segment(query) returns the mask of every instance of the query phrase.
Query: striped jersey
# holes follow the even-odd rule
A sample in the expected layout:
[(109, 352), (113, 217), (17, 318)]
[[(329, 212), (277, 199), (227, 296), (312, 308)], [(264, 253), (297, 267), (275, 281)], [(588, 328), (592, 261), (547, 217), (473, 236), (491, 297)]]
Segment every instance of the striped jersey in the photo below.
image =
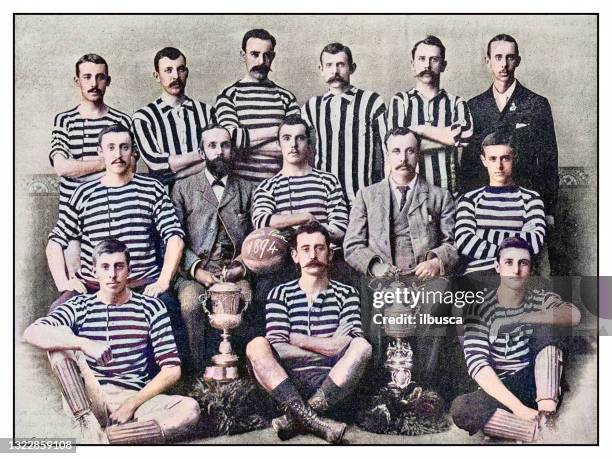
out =
[(100, 384), (114, 384), (131, 390), (141, 390), (151, 379), (150, 366), (152, 358), (159, 367), (177, 365), (181, 364), (167, 311), (162, 302), (154, 298), (131, 292), (131, 297), (126, 303), (119, 305), (105, 304), (94, 294), (79, 295), (70, 299), (55, 309), (48, 315), (37, 320), (34, 324), (41, 325), (64, 326), (70, 327), (74, 335), (95, 341), (108, 343), (112, 353), (112, 360), (104, 367), (88, 356), (84, 357)]
[[(442, 127), (461, 126), (461, 131), (455, 139), (455, 146), (448, 146), (424, 141), (421, 146), (421, 154), (418, 171), (431, 184), (447, 189), (452, 193), (456, 194), (460, 160), (458, 148), (466, 145), (473, 132), (473, 121), (466, 101), (459, 97), (451, 95), (441, 88), (437, 95), (428, 100), (414, 88), (406, 92), (400, 92), (393, 97), (387, 112), (387, 129), (391, 130), (396, 127), (427, 126)], [(426, 147), (427, 143), (432, 147)]]
[(348, 225), (348, 209), (338, 179), (332, 174), (313, 169), (310, 173), (303, 176), (285, 176), (280, 173), (264, 181), (255, 189), (252, 212), (253, 227), (260, 228), (270, 226), (270, 220), (273, 215), (287, 215), (301, 213), (310, 213), (321, 223), (334, 228), (344, 234)]
[(374, 92), (351, 87), (341, 95), (334, 96), (331, 92), (311, 98), (302, 108), (302, 117), (316, 133), (316, 145), (315, 168), (334, 174), (339, 180), (349, 203), (353, 202), (356, 193), (359, 189), (382, 180), (384, 140), (386, 134), (385, 105), (381, 96)]
[(183, 103), (174, 107), (166, 103), (161, 97), (134, 112), (133, 123), (136, 142), (144, 160), (150, 170), (156, 172), (169, 172), (169, 165), (168, 160), (171, 155), (177, 155), (198, 151), (201, 132), (209, 124), (216, 123), (216, 119), (213, 106), (185, 97)]
[(458, 202), (455, 227), (455, 244), (460, 254), (466, 257), (468, 262), (465, 273), (484, 270), (493, 268), (498, 247), (504, 239), (514, 236), (520, 237), (529, 243), (535, 256), (541, 251), (546, 231), (544, 205), (537, 192), (514, 185), (510, 186), (498, 187), (485, 186), (464, 194)]
[[(529, 346), (530, 338), (533, 334), (533, 326), (528, 323), (522, 323), (520, 316), (527, 313), (543, 311), (545, 302), (552, 296), (557, 298), (561, 302), (560, 297), (556, 294), (539, 290), (528, 291), (523, 301), (519, 307), (513, 308), (504, 307), (498, 303), (496, 290), (492, 290), (485, 295), (484, 300), (480, 303), (472, 303), (468, 308), (464, 317), (465, 330), (464, 335), (464, 354), (469, 374), (473, 378), (482, 367), (488, 366), (492, 367), (501, 379), (516, 373), (529, 366), (533, 359)], [(516, 317), (516, 323), (507, 329), (502, 329), (491, 344), (489, 337), (491, 326), (496, 319), (502, 319)]]
[(247, 180), (259, 182), (274, 175), (281, 169), (282, 161), (282, 155), (280, 149), (273, 151), (258, 151), (261, 144), (255, 145), (250, 141), (249, 130), (278, 126), (287, 115), (300, 115), (300, 110), (295, 97), (292, 93), (269, 80), (261, 82), (237, 82), (223, 90), (217, 97), (216, 106), (216, 112), (219, 123), (230, 131), (234, 144), (239, 152), (234, 163), (234, 174)]
[(343, 334), (353, 337), (363, 337), (360, 314), (360, 303), (357, 291), (352, 287), (331, 279), (327, 289), (319, 293), (315, 300), (310, 305), (306, 293), (299, 287), (299, 279), (290, 282), (279, 285), (269, 292), (266, 307), (266, 337), (270, 343), (289, 342), (289, 333), (298, 333), (310, 336), (324, 337), (332, 337), (339, 328), (345, 330)]
[(176, 235), (182, 238), (185, 236), (175, 212), (173, 205), (162, 184), (153, 178), (136, 174), (128, 184), (120, 187), (109, 187), (102, 184), (100, 180), (83, 184), (78, 187), (67, 204), (65, 212), (61, 213), (55, 227), (49, 235), (49, 239), (54, 241), (66, 248), (70, 240), (81, 240), (81, 265), (80, 274), (84, 279), (95, 280), (92, 257), (93, 249), (98, 243), (106, 239), (119, 239), (127, 245), (130, 255), (130, 279), (156, 278), (160, 272), (157, 253), (158, 237), (166, 243), (170, 237)]
[[(115, 124), (121, 124), (130, 129), (131, 121), (129, 116), (110, 107), (107, 114), (100, 118), (92, 119), (85, 118), (80, 113), (77, 107), (55, 116), (51, 139), (51, 147), (48, 159), (53, 167), (55, 157), (59, 156), (76, 160), (98, 158), (98, 137), (101, 130), (108, 126)], [(80, 183), (99, 179), (105, 172), (101, 171), (81, 177), (61, 177), (59, 183), (59, 193), (60, 211)]]

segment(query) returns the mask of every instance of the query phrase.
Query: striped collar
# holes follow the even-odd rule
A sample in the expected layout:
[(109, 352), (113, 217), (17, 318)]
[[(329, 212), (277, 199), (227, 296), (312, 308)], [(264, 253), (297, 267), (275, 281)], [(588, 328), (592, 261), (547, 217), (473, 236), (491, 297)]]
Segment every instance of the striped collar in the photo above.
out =
[(192, 111), (195, 111), (194, 103), (193, 100), (186, 96), (184, 100), (180, 105), (176, 106), (172, 106), (168, 104), (160, 97), (155, 101), (155, 103), (161, 112), (165, 114), (174, 109), (179, 107), (183, 107), (188, 109)]
[[(354, 86), (350, 85), (348, 89), (342, 94), (337, 97), (339, 97), (348, 101), (349, 103), (353, 101), (355, 97), (357, 90)], [(329, 99), (334, 97), (335, 96), (329, 89), (323, 96), (323, 101), (327, 101)]]
[[(415, 95), (424, 100), (426, 99), (425, 96), (420, 93), (416, 88), (413, 88), (408, 91), (408, 95), (411, 96), (415, 96)], [(441, 88), (436, 96), (428, 100), (435, 100), (439, 98), (446, 97), (447, 97), (447, 93), (445, 89)]]

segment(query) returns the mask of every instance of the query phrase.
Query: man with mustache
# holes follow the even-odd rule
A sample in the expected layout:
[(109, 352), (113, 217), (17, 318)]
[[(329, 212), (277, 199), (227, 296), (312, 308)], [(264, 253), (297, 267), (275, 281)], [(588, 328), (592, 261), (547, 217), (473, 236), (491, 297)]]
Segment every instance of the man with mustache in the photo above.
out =
[[(234, 154), (228, 130), (215, 123), (204, 128), (201, 138), (199, 153), (206, 167), (196, 174), (176, 183), (171, 194), (178, 217), (187, 234), (186, 247), (181, 266), (181, 275), (177, 281), (176, 288), (181, 307), (181, 312), (186, 328), (191, 354), (190, 370), (197, 372), (203, 371), (205, 362), (218, 348), (219, 333), (205, 326), (207, 321), (198, 298), (211, 286), (221, 281), (222, 272), (226, 269), (226, 281), (239, 283), (244, 296), (251, 296), (251, 290), (240, 255), (242, 243), (251, 230), (250, 213), (254, 185), (250, 182), (239, 179), (232, 172)], [(235, 334), (233, 338), (241, 338)]]
[(351, 76), (356, 69), (350, 48), (340, 43), (330, 43), (324, 47), (320, 55), (320, 72), (329, 89), (324, 95), (312, 97), (302, 108), (302, 116), (316, 134), (316, 154), (314, 163), (316, 168), (334, 174), (339, 180), (349, 204), (353, 201), (357, 190), (377, 182), (383, 178), (383, 140), (386, 134), (385, 105), (382, 97), (375, 92), (359, 89), (351, 85)]
[[(344, 241), (344, 252), (347, 263), (361, 274), (377, 277), (390, 277), (401, 274), (412, 275), (421, 280), (428, 280), (431, 289), (443, 291), (448, 287), (448, 281), (437, 276), (447, 276), (452, 272), (458, 259), (453, 237), (455, 206), (449, 191), (430, 184), (416, 170), (420, 157), (420, 137), (407, 127), (400, 127), (389, 130), (386, 140), (386, 163), (390, 171), (389, 177), (376, 184), (359, 190), (350, 213), (348, 229)], [(432, 382), (436, 368), (440, 340), (419, 339), (416, 355), (418, 377), (421, 382)], [(422, 312), (445, 313), (450, 311), (441, 311), (437, 305), (431, 305), (431, 311)], [(380, 336), (380, 326), (371, 331), (371, 336)], [(419, 333), (426, 337), (427, 331), (423, 328)]]
[[(474, 119), (474, 137), (469, 149), (462, 155), (463, 192), (482, 186), (487, 180), (485, 172), (480, 166), (480, 145), (486, 136), (494, 131), (507, 130), (513, 135), (517, 154), (513, 172), (513, 177), (518, 185), (537, 192), (541, 197), (544, 204), (550, 240), (550, 228), (554, 229), (554, 223), (557, 204), (559, 179), (558, 174), (558, 152), (553, 118), (550, 105), (547, 99), (525, 88), (515, 77), (515, 72), (521, 63), (518, 44), (511, 35), (501, 34), (492, 38), (488, 43), (485, 61), (493, 77), (493, 85), (483, 93), (469, 100), (468, 104)], [(545, 259), (540, 261), (544, 270), (548, 270), (548, 263)], [(546, 247), (542, 259), (547, 257)], [(559, 254), (550, 254), (553, 258)]]
[(247, 345), (247, 357), (257, 380), (282, 408), (286, 415), (271, 421), (280, 439), (285, 440), (301, 432), (310, 432), (332, 443), (341, 443), (347, 425), (319, 417), (350, 394), (357, 386), (370, 357), (372, 347), (362, 336), (359, 295), (354, 288), (329, 278), (329, 266), (331, 261), (330, 236), (325, 227), (316, 220), (299, 227), (291, 241), (291, 255), (294, 262), (299, 265), (301, 272), (300, 278), (280, 285), (269, 292), (266, 308), (266, 336), (256, 338)]
[[(82, 184), (77, 188), (69, 200), (56, 225), (49, 234), (46, 252), (48, 264), (53, 278), (62, 295), (51, 306), (51, 310), (77, 294), (98, 291), (99, 285), (95, 277), (92, 255), (94, 246), (102, 240), (113, 238), (125, 243), (129, 250), (132, 262), (129, 277), (129, 286), (145, 295), (160, 298), (170, 313), (181, 356), (186, 362), (178, 302), (169, 287), (178, 269), (183, 251), (185, 234), (176, 215), (171, 201), (162, 184), (153, 178), (133, 172), (133, 135), (124, 125), (114, 124), (101, 131), (98, 140), (98, 155), (103, 159), (106, 170), (100, 179)], [(80, 269), (72, 280), (67, 279), (63, 249), (73, 240), (80, 241)], [(158, 251), (159, 244), (165, 249), (161, 266), (158, 260), (163, 257)]]
[(440, 78), (446, 67), (445, 48), (440, 39), (434, 36), (428, 36), (413, 46), (411, 63), (417, 86), (409, 91), (396, 94), (392, 99), (387, 112), (387, 126), (389, 130), (398, 127), (407, 127), (423, 138), (419, 163), (419, 174), (431, 184), (448, 190), (456, 197), (459, 173), (459, 153), (458, 148), (466, 146), (473, 130), (472, 119), (467, 103), (461, 98), (450, 94), (445, 90), (440, 88)]
[(282, 157), (278, 140), (278, 127), (284, 117), (300, 113), (295, 96), (287, 90), (277, 85), (268, 78), (275, 55), (276, 39), (265, 29), (252, 29), (245, 34), (242, 41), (241, 59), (245, 64), (247, 72), (243, 78), (225, 89), (217, 96), (216, 112), (220, 124), (229, 130), (238, 154), (234, 166), (234, 171), (237, 176), (257, 183), (276, 174), (281, 168)]
[[(81, 183), (96, 180), (103, 176), (104, 162), (97, 154), (98, 135), (103, 128), (113, 124), (120, 123), (130, 129), (131, 123), (129, 116), (105, 104), (104, 100), (105, 92), (111, 81), (107, 63), (104, 58), (96, 54), (86, 54), (76, 61), (74, 83), (80, 89), (81, 101), (78, 106), (55, 116), (49, 156), (50, 162), (59, 178), (59, 213), (64, 212), (66, 204), (76, 188)], [(72, 279), (79, 268), (79, 245), (74, 241), (69, 244), (65, 252), (67, 279)], [(59, 289), (65, 289), (66, 284)]]
[(151, 173), (166, 184), (173, 184), (175, 180), (192, 175), (202, 170), (204, 166), (198, 150), (199, 134), (204, 127), (216, 121), (213, 106), (192, 99), (185, 95), (185, 91), (189, 70), (186, 64), (186, 56), (179, 50), (172, 47), (165, 47), (154, 56), (154, 77), (162, 86), (162, 93), (160, 97), (134, 113), (133, 118), (135, 136), (138, 147)]

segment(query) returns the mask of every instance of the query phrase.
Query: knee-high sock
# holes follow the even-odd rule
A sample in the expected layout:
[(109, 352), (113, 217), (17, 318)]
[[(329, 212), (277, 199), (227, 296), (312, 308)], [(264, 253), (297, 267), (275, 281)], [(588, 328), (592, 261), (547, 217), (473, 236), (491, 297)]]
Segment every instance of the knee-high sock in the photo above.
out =
[(112, 425), (106, 428), (105, 432), (108, 438), (109, 444), (153, 444), (164, 443), (165, 438), (162, 430), (159, 424), (154, 420), (148, 420), (144, 421), (135, 421), (117, 425)]
[(535, 440), (537, 432), (538, 421), (531, 421), (523, 419), (509, 412), (498, 408), (493, 415), (485, 425), (483, 429), (484, 433), (490, 436), (495, 437), (531, 442)]
[(64, 396), (73, 415), (78, 418), (91, 411), (90, 403), (85, 390), (85, 385), (82, 378), (77, 364), (73, 359), (67, 358), (62, 358), (53, 362), (52, 369), (60, 384)]
[(550, 345), (543, 348), (537, 355), (535, 359), (534, 373), (536, 388), (536, 401), (547, 400), (554, 400), (556, 403), (559, 399), (560, 391), (560, 381), (562, 369), (562, 351), (556, 346)]

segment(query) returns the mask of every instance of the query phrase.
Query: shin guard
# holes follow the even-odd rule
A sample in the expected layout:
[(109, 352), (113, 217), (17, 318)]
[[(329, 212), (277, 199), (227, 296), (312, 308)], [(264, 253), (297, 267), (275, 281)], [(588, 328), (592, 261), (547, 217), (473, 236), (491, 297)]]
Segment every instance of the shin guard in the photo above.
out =
[(54, 362), (52, 369), (60, 384), (63, 395), (72, 413), (77, 419), (87, 413), (91, 410), (90, 403), (85, 390), (85, 385), (82, 378), (77, 363), (72, 359), (66, 358)]
[(162, 430), (160, 426), (156, 421), (151, 419), (146, 421), (135, 421), (117, 425), (112, 425), (106, 428), (105, 432), (108, 438), (109, 444), (159, 444), (164, 443), (165, 438)]
[(558, 403), (560, 392), (560, 381), (562, 369), (562, 351), (556, 346), (550, 345), (543, 348), (537, 355), (535, 359), (534, 373), (536, 388), (536, 402), (543, 400), (553, 400)]
[(538, 423), (535, 420), (531, 421), (520, 418), (513, 414), (501, 409), (497, 409), (493, 415), (485, 425), (483, 429), (484, 433), (489, 436), (494, 437), (516, 440), (528, 442), (532, 442), (536, 439)]

